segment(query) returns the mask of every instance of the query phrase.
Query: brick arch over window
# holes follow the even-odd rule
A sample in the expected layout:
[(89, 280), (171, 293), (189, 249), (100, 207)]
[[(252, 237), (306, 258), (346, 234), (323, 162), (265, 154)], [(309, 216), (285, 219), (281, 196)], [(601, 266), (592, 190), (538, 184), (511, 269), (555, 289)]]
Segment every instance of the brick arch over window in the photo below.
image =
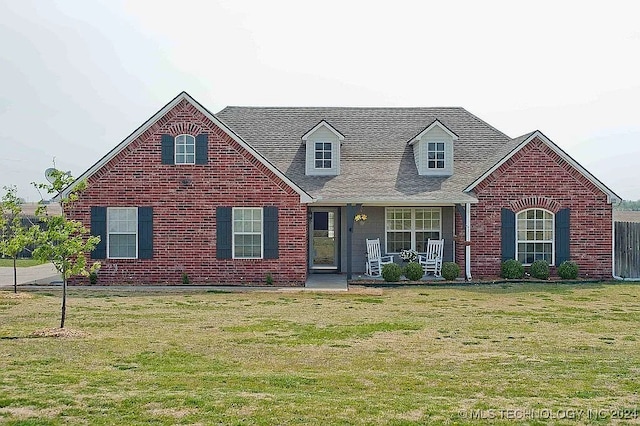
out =
[[(570, 208), (559, 209), (554, 212), (555, 218), (553, 236), (555, 247), (555, 265), (557, 266), (566, 260), (570, 260)], [(516, 217), (517, 213), (507, 208), (501, 209), (501, 247), (502, 261), (516, 258)], [(542, 208), (535, 206), (527, 209), (518, 210), (518, 214), (527, 210), (536, 210)], [(551, 208), (543, 210), (551, 211)]]
[(178, 122), (171, 125), (168, 130), (168, 133), (174, 137), (181, 134), (188, 134), (194, 136), (203, 133), (203, 128), (199, 125), (194, 123), (184, 122)]
[(561, 207), (560, 203), (550, 198), (539, 196), (533, 196), (510, 202), (510, 210), (515, 212), (519, 212), (526, 209), (538, 208), (547, 210), (555, 214), (559, 211)]

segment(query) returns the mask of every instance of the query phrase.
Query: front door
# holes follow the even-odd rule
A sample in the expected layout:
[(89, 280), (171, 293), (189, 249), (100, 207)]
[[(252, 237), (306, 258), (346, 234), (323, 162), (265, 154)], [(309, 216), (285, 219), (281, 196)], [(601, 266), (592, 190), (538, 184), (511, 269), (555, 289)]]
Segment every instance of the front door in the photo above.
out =
[(310, 242), (309, 246), (310, 252), (309, 258), (311, 271), (326, 272), (336, 271), (338, 268), (339, 227), (338, 212), (338, 208), (323, 208), (321, 209), (313, 209), (310, 230)]

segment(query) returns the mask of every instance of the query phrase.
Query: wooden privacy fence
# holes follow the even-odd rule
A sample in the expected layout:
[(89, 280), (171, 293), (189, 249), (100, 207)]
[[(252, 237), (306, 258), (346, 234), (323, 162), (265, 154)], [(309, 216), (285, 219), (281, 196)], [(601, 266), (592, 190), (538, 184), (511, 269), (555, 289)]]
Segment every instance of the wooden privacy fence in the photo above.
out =
[(624, 278), (640, 278), (640, 223), (626, 222), (615, 222), (614, 232), (615, 240), (615, 251), (614, 255), (615, 265), (615, 275)]

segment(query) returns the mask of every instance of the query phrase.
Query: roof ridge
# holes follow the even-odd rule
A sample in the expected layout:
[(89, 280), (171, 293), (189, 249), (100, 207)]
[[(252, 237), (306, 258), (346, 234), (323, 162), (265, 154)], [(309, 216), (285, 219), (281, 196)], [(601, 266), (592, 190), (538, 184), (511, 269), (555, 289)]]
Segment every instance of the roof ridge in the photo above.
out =
[(250, 109), (296, 109), (302, 110), (319, 109), (330, 109), (337, 110), (335, 109), (350, 110), (396, 110), (433, 110), (437, 109), (458, 110), (466, 111), (467, 113), (471, 114), (462, 107), (458, 106), (422, 106), (418, 107), (414, 106), (404, 106), (400, 107), (396, 106), (320, 106), (256, 106), (228, 105), (219, 112), (221, 112), (225, 110), (234, 108), (241, 109), (239, 108)]

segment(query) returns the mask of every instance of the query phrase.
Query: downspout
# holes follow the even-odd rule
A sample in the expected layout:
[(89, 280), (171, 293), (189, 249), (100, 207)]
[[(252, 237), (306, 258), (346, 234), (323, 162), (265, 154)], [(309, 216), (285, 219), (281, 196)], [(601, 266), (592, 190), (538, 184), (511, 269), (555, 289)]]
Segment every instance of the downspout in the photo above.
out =
[(469, 244), (471, 240), (471, 211), (470, 213), (471, 204), (466, 202), (465, 209), (465, 242), (468, 244), (465, 244), (465, 272), (466, 278), (469, 282), (472, 278), (471, 271), (471, 245)]

